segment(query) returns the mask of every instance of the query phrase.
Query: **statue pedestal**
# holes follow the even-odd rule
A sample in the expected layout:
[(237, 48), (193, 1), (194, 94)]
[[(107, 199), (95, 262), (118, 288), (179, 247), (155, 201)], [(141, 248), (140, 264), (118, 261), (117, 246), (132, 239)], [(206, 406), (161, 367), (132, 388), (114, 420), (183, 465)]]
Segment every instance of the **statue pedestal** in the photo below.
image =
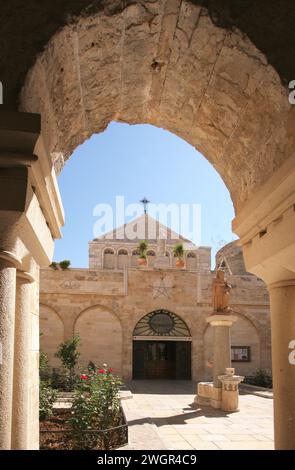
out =
[(203, 406), (210, 406), (214, 408), (220, 408), (226, 411), (236, 411), (238, 408), (238, 383), (242, 381), (243, 377), (234, 376), (234, 369), (231, 368), (231, 352), (230, 329), (233, 323), (237, 321), (237, 317), (229, 314), (214, 314), (205, 319), (214, 329), (213, 371), (213, 383), (205, 382), (199, 383), (197, 387), (197, 395), (194, 400), (196, 404)]
[(231, 350), (230, 327), (237, 321), (237, 317), (232, 315), (216, 314), (209, 316), (206, 320), (214, 329), (214, 339), (213, 362), (213, 379), (214, 387), (219, 388), (223, 387), (222, 386), (221, 382), (217, 376), (224, 374), (226, 368), (231, 368)]

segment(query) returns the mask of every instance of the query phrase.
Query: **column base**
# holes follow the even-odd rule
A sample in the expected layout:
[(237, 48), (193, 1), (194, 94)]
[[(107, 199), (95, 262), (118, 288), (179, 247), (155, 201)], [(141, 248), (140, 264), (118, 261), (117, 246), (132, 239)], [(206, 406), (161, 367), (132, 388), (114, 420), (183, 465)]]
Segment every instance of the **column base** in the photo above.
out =
[(194, 400), (195, 403), (202, 406), (210, 406), (216, 409), (220, 409), (222, 405), (222, 389), (215, 387), (213, 383), (209, 382), (200, 382), (197, 386), (197, 394)]
[(227, 412), (235, 412), (239, 411), (239, 397), (238, 384), (245, 378), (238, 376), (230, 376), (225, 375), (223, 376), (219, 376), (222, 382), (222, 388), (218, 388), (214, 386), (214, 383), (210, 382), (200, 382), (197, 387), (197, 394), (194, 399), (194, 403), (201, 406), (210, 406), (216, 409), (220, 409)]

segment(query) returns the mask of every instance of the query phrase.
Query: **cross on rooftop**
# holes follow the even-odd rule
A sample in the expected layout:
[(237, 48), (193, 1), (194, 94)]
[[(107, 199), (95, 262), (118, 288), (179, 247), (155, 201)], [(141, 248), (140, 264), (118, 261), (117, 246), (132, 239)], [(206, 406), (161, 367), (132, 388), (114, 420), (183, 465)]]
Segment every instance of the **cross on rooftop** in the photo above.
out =
[(151, 202), (145, 197), (140, 201), (141, 205), (142, 203), (144, 207), (144, 213), (145, 215), (147, 214), (147, 210), (148, 204)]

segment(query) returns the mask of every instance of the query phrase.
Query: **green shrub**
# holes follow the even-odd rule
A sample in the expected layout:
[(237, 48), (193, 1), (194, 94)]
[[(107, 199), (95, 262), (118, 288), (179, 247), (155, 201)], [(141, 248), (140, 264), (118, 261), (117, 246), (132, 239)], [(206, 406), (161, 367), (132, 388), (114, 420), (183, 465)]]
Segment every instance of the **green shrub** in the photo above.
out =
[(272, 388), (272, 377), (271, 372), (263, 369), (259, 369), (255, 372), (254, 376), (249, 376), (245, 378), (244, 382), (253, 385), (268, 388)]
[(68, 260), (64, 260), (60, 262), (59, 261), (59, 266), (60, 266), (62, 270), (64, 270), (68, 269), (71, 264), (72, 263)]
[(89, 430), (108, 429), (117, 425), (120, 417), (120, 402), (118, 394), (122, 382), (120, 378), (114, 376), (111, 369), (104, 365), (104, 367), (95, 371), (88, 371), (80, 376), (79, 382), (76, 390), (73, 405), (71, 411), (73, 416), (67, 421), (72, 430), (72, 437), (76, 448), (85, 449), (90, 449), (96, 447), (99, 441), (102, 448), (108, 450), (110, 446), (108, 433), (96, 434), (82, 432)]
[(147, 255), (148, 243), (145, 241), (140, 241), (138, 247), (139, 254), (139, 258), (144, 259), (148, 258), (147, 257)]
[(174, 256), (179, 259), (182, 259), (184, 255), (184, 248), (182, 243), (178, 243), (174, 245), (173, 250)]
[(58, 270), (58, 263), (56, 262), (52, 262), (50, 266), (52, 269), (57, 270)]
[(61, 343), (55, 356), (60, 359), (65, 370), (64, 374), (65, 376), (65, 388), (67, 392), (72, 390), (76, 380), (75, 367), (77, 364), (80, 353), (78, 350), (78, 346), (80, 342), (80, 338), (77, 335), (70, 339), (62, 343)]
[(42, 380), (40, 381), (39, 396), (39, 417), (41, 421), (43, 421), (49, 418), (53, 413), (53, 409), (54, 401), (55, 403), (57, 397), (57, 393), (51, 386), (48, 382)]
[(40, 380), (50, 383), (51, 379), (51, 371), (49, 366), (47, 354), (41, 351), (40, 350), (39, 359), (39, 374)]

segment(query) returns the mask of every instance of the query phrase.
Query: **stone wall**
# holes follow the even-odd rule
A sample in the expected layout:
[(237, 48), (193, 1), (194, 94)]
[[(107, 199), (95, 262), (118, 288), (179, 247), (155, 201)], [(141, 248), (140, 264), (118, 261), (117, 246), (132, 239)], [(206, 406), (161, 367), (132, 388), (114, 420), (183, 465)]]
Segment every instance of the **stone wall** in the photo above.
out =
[[(63, 271), (56, 271), (49, 268), (41, 271), (41, 329), (50, 333), (41, 335), (41, 347), (52, 358), (53, 349), (61, 335), (60, 318), (63, 323), (65, 340), (69, 338), (77, 331), (82, 337), (80, 366), (86, 365), (90, 359), (100, 364), (105, 362), (126, 379), (132, 378), (132, 343), (133, 331), (137, 323), (144, 315), (158, 309), (165, 309), (174, 313), (186, 322), (190, 330), (192, 341), (192, 379), (197, 380), (204, 380), (211, 374), (206, 362), (210, 356), (212, 340), (205, 320), (211, 313), (211, 286), (213, 274), (209, 271), (203, 273), (183, 270), (169, 269), (162, 270), (158, 269), (128, 268), (125, 272), (104, 270), (70, 269)], [(232, 276), (229, 281), (235, 285), (232, 296), (234, 313), (240, 319), (233, 329), (232, 344), (238, 346), (251, 346), (252, 362), (245, 364), (235, 364), (238, 372), (250, 374), (260, 367), (271, 368), (269, 307), (265, 286), (253, 276)], [(55, 323), (57, 333), (55, 337)]]

